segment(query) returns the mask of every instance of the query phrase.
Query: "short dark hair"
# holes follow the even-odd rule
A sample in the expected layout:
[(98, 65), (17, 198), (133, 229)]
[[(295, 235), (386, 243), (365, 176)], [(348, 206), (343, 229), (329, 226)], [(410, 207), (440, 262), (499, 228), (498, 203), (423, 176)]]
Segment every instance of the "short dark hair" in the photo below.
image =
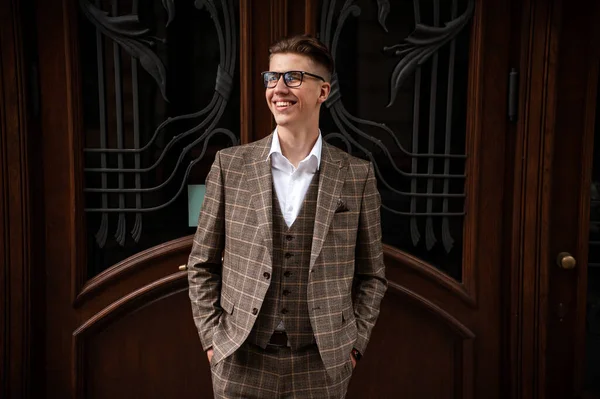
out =
[(284, 38), (272, 44), (269, 48), (270, 57), (275, 54), (293, 53), (303, 55), (308, 57), (316, 64), (325, 68), (329, 75), (329, 81), (334, 71), (334, 60), (328, 48), (321, 42), (317, 39), (309, 35), (303, 34)]

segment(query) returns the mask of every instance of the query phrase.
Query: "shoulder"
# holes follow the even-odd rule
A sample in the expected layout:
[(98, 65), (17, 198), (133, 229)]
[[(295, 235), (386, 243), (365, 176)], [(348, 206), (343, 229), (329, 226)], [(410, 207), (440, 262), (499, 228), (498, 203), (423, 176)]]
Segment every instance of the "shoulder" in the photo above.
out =
[(371, 162), (351, 155), (345, 151), (325, 142), (323, 144), (327, 149), (330, 155), (333, 160), (341, 159), (344, 164), (345, 162), (348, 166), (354, 173), (359, 174), (366, 176), (368, 173), (372, 163)]
[[(267, 137), (254, 142), (225, 148), (218, 151), (217, 156), (220, 160), (221, 166), (225, 168), (233, 167), (241, 165), (250, 159), (259, 159), (270, 145), (271, 140), (271, 136), (267, 136)], [(268, 155), (268, 149), (266, 153)], [(265, 160), (267, 155), (265, 155)]]

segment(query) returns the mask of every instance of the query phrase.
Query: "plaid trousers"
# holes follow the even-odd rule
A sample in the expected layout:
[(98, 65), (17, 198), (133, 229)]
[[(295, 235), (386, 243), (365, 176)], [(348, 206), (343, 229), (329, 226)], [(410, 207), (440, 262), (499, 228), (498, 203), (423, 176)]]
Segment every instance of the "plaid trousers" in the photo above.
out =
[(265, 349), (249, 343), (245, 343), (230, 356), (211, 366), (214, 395), (215, 399), (261, 399), (300, 398), (337, 399), (345, 397), (353, 369), (352, 362), (348, 353), (348, 360), (341, 375), (334, 381), (330, 377), (325, 368), (315, 344), (296, 350), (286, 347), (281, 348), (269, 346)]

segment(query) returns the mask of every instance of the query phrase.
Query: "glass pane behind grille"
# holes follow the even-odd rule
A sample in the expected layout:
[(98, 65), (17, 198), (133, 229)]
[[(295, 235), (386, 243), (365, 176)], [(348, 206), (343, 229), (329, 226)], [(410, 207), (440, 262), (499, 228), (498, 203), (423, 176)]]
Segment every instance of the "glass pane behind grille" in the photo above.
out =
[(195, 232), (188, 224), (188, 184), (203, 184), (216, 150), (239, 143), (239, 83), (238, 68), (238, 2), (176, 2), (169, 0), (142, 2), (135, 0), (79, 0), (79, 55), (82, 89), (85, 201), (88, 250), (88, 268), (90, 277), (140, 251)]
[[(474, 0), (407, 0), (401, 1), (349, 1), (345, 2), (323, 1), (320, 18), (320, 38), (332, 49), (336, 63), (336, 74), (331, 95), (322, 114), (322, 129), (327, 141), (359, 157), (372, 161), (375, 165), (382, 201), (382, 225), (384, 242), (414, 255), (434, 265), (460, 281), (462, 277), (462, 251), (465, 175), (466, 102), (470, 29)], [(438, 27), (429, 32), (427, 27)]]

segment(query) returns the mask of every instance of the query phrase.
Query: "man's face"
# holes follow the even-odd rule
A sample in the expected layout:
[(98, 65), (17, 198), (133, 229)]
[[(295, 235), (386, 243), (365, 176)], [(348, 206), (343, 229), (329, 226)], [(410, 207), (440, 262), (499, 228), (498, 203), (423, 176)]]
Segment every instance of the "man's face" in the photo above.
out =
[[(327, 98), (330, 88), (330, 84), (319, 79), (305, 75), (300, 86), (291, 88), (286, 86), (282, 76), (274, 88), (266, 88), (266, 100), (278, 126), (289, 128), (300, 128), (316, 124), (318, 127), (318, 122), (320, 106)], [(269, 71), (275, 72), (302, 71), (307, 72), (324, 77), (323, 68), (319, 68), (310, 58), (302, 55), (290, 53), (272, 55), (269, 66)]]

